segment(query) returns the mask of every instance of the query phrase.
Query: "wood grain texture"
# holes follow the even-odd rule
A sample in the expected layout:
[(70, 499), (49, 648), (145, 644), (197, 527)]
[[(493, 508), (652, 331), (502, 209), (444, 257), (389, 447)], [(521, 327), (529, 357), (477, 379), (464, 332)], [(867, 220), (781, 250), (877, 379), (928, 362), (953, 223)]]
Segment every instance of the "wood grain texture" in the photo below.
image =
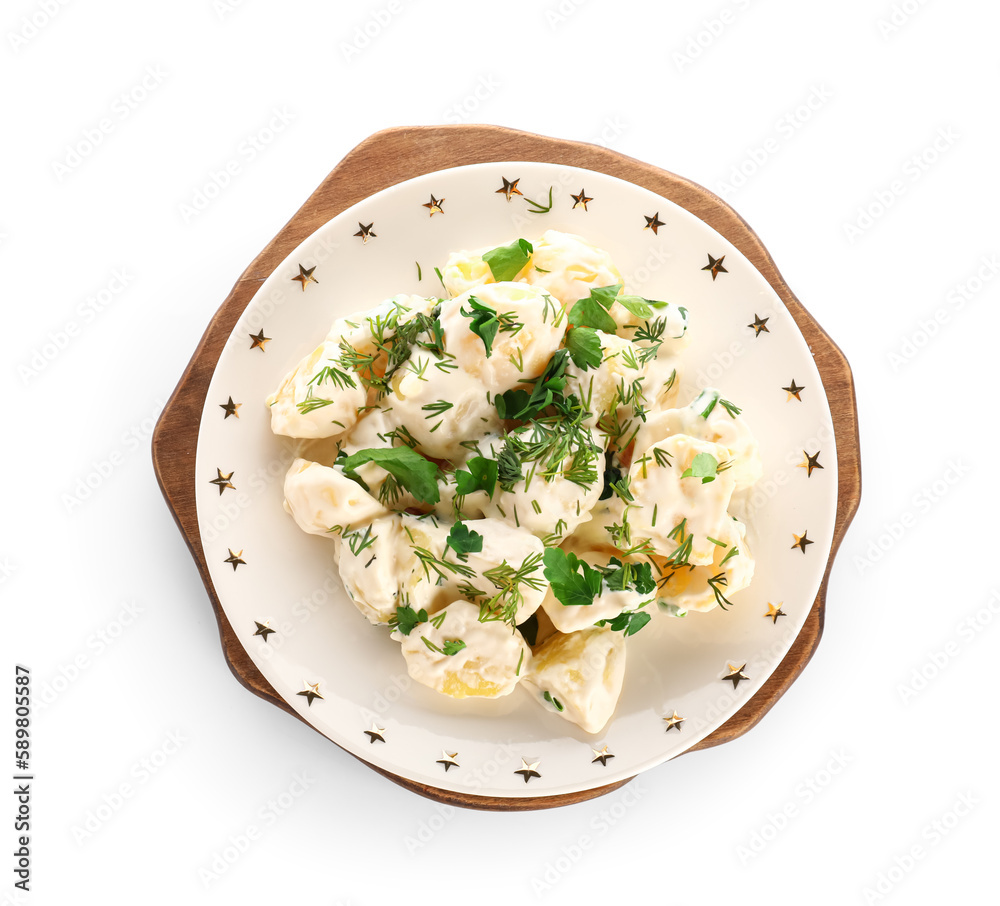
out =
[[(198, 566), (216, 615), (225, 657), (236, 678), (251, 691), (298, 717), (254, 666), (224, 614), (209, 575), (198, 528), (195, 500), (195, 454), (200, 420), (209, 383), (229, 333), (261, 284), (299, 243), (345, 208), (391, 185), (438, 169), (494, 161), (540, 161), (592, 169), (638, 184), (686, 208), (723, 235), (752, 262), (782, 299), (812, 350), (830, 404), (836, 436), (839, 477), (838, 504), (833, 543), (822, 585), (804, 626), (786, 657), (761, 689), (728, 721), (690, 751), (733, 740), (757, 724), (797, 677), (814, 652), (822, 634), (827, 583), (832, 562), (860, 500), (861, 485), (858, 423), (851, 369), (840, 350), (794, 296), (758, 237), (735, 211), (708, 190), (684, 178), (598, 146), (535, 135), (495, 126), (466, 125), (395, 128), (371, 135), (347, 155), (243, 273), (211, 321), (158, 422), (152, 441), (154, 469), (166, 500)], [(477, 796), (437, 789), (397, 777), (369, 764), (373, 769), (411, 791), (448, 804), (480, 809), (523, 810), (560, 806), (607, 794), (627, 781), (572, 794), (517, 799)]]

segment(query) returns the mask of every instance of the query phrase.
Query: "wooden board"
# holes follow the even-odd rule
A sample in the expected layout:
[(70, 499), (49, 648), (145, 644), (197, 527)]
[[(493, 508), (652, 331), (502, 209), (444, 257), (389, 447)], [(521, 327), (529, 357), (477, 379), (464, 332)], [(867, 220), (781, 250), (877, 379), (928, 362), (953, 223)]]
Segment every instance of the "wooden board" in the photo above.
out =
[[(153, 463), (162, 492), (195, 559), (215, 611), (225, 657), (237, 680), (256, 694), (298, 717), (263, 677), (238, 640), (221, 607), (209, 575), (201, 543), (195, 503), (195, 455), (200, 420), (210, 380), (229, 334), (261, 284), (298, 244), (338, 213), (373, 193), (413, 177), (444, 168), (495, 161), (542, 161), (592, 169), (638, 184), (686, 208), (723, 235), (754, 264), (784, 302), (812, 350), (830, 404), (836, 436), (839, 475), (838, 506), (831, 553), (817, 598), (792, 648), (762, 688), (732, 718), (689, 751), (724, 743), (744, 734), (763, 717), (797, 677), (817, 647), (823, 628), (826, 588), (832, 562), (860, 500), (861, 486), (856, 402), (850, 368), (843, 354), (787, 287), (761, 241), (737, 213), (715, 195), (689, 180), (598, 146), (540, 136), (495, 126), (462, 125), (393, 128), (372, 135), (348, 154), (243, 273), (211, 321), (158, 422), (152, 441)], [(521, 810), (555, 807), (599, 796), (621, 787), (626, 781), (572, 794), (518, 799), (477, 796), (438, 789), (397, 777), (369, 764), (373, 769), (408, 789), (441, 802), (478, 809)]]

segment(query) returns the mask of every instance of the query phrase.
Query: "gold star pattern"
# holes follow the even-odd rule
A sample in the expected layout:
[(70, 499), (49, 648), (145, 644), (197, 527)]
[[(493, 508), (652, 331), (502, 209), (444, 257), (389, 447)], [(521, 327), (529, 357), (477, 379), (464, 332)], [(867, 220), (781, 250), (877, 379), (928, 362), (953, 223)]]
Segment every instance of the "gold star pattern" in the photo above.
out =
[(778, 618), (782, 616), (787, 616), (781, 608), (782, 601), (778, 605), (774, 605), (769, 602), (767, 606), (768, 608), (764, 618), (771, 618), (773, 623), (776, 624)]
[(300, 282), (302, 290), (304, 293), (307, 284), (311, 282), (318, 284), (318, 281), (312, 275), (316, 268), (316, 265), (306, 270), (300, 263), (298, 266), (299, 274), (290, 279), (293, 281)]
[(747, 326), (755, 330), (755, 337), (759, 336), (763, 332), (770, 332), (766, 325), (769, 317), (761, 319), (755, 312), (754, 323), (747, 325)]
[(318, 692), (319, 683), (311, 684), (304, 682), (304, 690), (297, 692), (297, 695), (306, 697), (308, 705), (311, 706), (313, 700), (318, 699), (323, 700), (324, 697)]
[(369, 736), (370, 744), (374, 744), (376, 740), (385, 743), (386, 741), (383, 735), (384, 731), (384, 728), (378, 727), (376, 723), (373, 721), (370, 729), (364, 731), (365, 735)]
[(680, 731), (681, 727), (680, 725), (685, 719), (677, 714), (676, 710), (674, 710), (671, 716), (662, 718), (666, 723), (666, 727), (665, 732), (668, 732), (673, 729)]
[(358, 224), (360, 229), (353, 236), (362, 238), (363, 245), (371, 238), (377, 238), (377, 234), (373, 233), (373, 222), (367, 225), (363, 225), (359, 220)]
[(270, 628), (270, 621), (260, 622), (255, 620), (256, 630), (253, 635), (256, 636), (261, 636), (265, 643), (269, 634), (274, 634), (276, 631)]
[(265, 344), (272, 339), (264, 336), (262, 328), (257, 335), (249, 334), (252, 341), (251, 350), (255, 348), (260, 348), (263, 353), (265, 350)]
[(226, 563), (232, 564), (234, 573), (239, 565), (246, 565), (246, 562), (242, 558), (243, 549), (237, 555), (230, 549), (228, 549), (230, 556), (223, 561)]
[(504, 177), (502, 177), (503, 184), (501, 188), (496, 190), (495, 194), (504, 194), (509, 203), (512, 199), (512, 195), (515, 194), (524, 196), (523, 194), (517, 187), (519, 182), (519, 178), (509, 181)]
[(734, 689), (737, 688), (740, 681), (750, 679), (743, 672), (746, 666), (746, 663), (737, 668), (731, 663), (728, 664), (729, 674), (721, 679), (725, 681), (729, 680), (733, 682)]
[(227, 489), (236, 490), (234, 485), (230, 482), (234, 472), (224, 475), (217, 466), (217, 478), (210, 480), (210, 483), (217, 485), (219, 489), (220, 496)]
[(443, 750), (442, 751), (442, 758), (437, 760), (435, 763), (443, 765), (446, 772), (453, 766), (458, 767), (460, 766), (456, 760), (458, 752), (449, 753)]
[(710, 271), (713, 281), (716, 279), (719, 273), (728, 273), (728, 271), (723, 265), (723, 261), (726, 256), (724, 255), (717, 259), (710, 254), (707, 255), (709, 263), (700, 269), (704, 271)]
[(230, 395), (226, 404), (219, 404), (220, 408), (223, 408), (225, 412), (224, 419), (228, 419), (231, 415), (239, 418), (238, 411), (242, 404), (234, 402)]
[(658, 235), (658, 228), (664, 225), (664, 222), (660, 221), (658, 217), (658, 211), (651, 217), (643, 215), (646, 221), (646, 225), (642, 229), (651, 229), (655, 235)]
[(807, 545), (815, 543), (807, 538), (807, 531), (804, 531), (801, 536), (793, 534), (795, 542), (791, 547), (791, 549), (800, 549), (805, 554)]
[(798, 464), (798, 467), (805, 468), (807, 469), (807, 477), (810, 477), (814, 469), (823, 469), (824, 467), (817, 461), (821, 451), (817, 451), (816, 453), (811, 455), (807, 453), (804, 449), (802, 454), (806, 457), (804, 461)]
[(444, 213), (443, 208), (444, 198), (438, 199), (436, 199), (432, 192), (429, 203), (424, 203), (422, 206), (429, 209), (429, 216), (431, 217), (436, 213)]
[(526, 785), (532, 777), (536, 777), (540, 778), (542, 775), (536, 770), (541, 761), (537, 761), (529, 764), (522, 756), (522, 767), (514, 772), (514, 773), (522, 776)]
[(592, 751), (595, 757), (592, 759), (592, 763), (601, 762), (602, 766), (606, 766), (608, 760), (615, 757), (614, 755), (608, 752), (608, 746), (606, 745), (599, 750), (592, 748)]
[(788, 395), (785, 402), (790, 401), (793, 397), (797, 400), (801, 402), (801, 393), (805, 388), (802, 386), (797, 385), (793, 377), (790, 385), (782, 388)]
[(571, 195), (574, 201), (572, 208), (574, 209), (579, 206), (583, 207), (584, 211), (588, 211), (587, 204), (594, 199), (585, 195), (585, 191), (582, 187), (579, 195)]

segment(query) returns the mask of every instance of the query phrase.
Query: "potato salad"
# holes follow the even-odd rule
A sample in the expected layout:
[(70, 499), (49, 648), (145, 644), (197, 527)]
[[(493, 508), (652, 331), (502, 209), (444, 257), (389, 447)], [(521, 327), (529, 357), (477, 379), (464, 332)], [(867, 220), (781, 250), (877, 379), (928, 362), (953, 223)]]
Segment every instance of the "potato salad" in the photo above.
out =
[(539, 706), (595, 735), (608, 725), (625, 682), (628, 639), (652, 620), (729, 607), (733, 596), (749, 585), (755, 569), (744, 526), (730, 512), (733, 495), (754, 485), (762, 470), (757, 444), (735, 403), (708, 386), (681, 397), (683, 352), (688, 341), (688, 310), (681, 304), (631, 295), (609, 254), (578, 236), (550, 230), (538, 237), (478, 250), (453, 252), (440, 270), (441, 298), (402, 294), (334, 322), (325, 339), (288, 374), (268, 400), (272, 431), (295, 439), (330, 438), (330, 455), (322, 462), (296, 458), (284, 480), (285, 509), (303, 531), (328, 538), (348, 596), (367, 620), (397, 641), (411, 678), (449, 697), (498, 698), (521, 688)]

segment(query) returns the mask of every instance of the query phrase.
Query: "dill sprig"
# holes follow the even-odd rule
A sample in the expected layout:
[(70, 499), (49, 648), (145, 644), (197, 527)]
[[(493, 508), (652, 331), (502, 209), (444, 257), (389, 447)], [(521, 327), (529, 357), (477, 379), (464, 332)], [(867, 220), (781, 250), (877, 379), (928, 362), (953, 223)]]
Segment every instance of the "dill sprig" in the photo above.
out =
[(535, 553), (527, 556), (517, 569), (505, 561), (481, 574), (495, 587), (496, 593), (480, 604), (480, 621), (501, 620), (515, 626), (516, 611), (523, 601), (525, 587), (538, 591), (545, 587), (545, 579), (540, 575), (536, 575), (543, 560), (543, 554)]

